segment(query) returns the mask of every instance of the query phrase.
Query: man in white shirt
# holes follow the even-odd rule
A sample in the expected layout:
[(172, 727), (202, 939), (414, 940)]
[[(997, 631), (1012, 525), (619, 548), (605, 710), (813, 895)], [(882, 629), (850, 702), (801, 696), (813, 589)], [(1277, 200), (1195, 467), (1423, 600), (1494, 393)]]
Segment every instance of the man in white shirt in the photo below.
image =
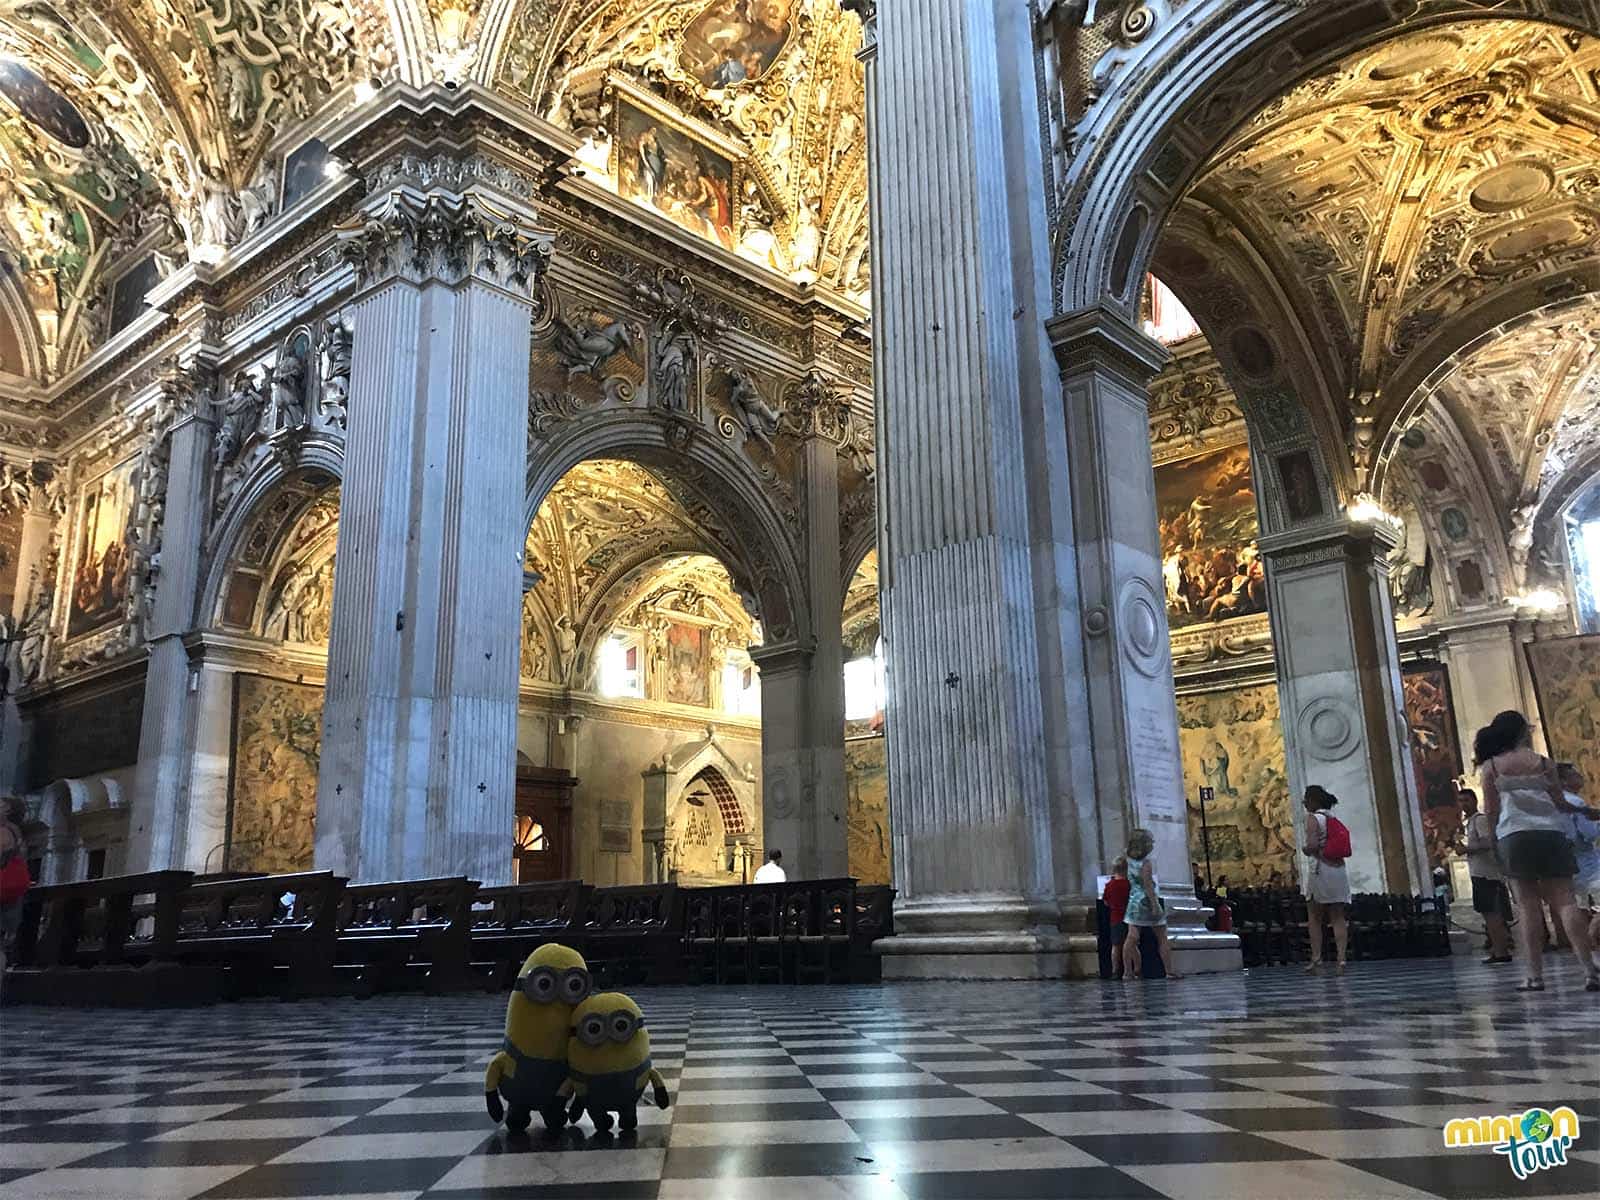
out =
[(757, 884), (763, 884), (782, 883), (786, 881), (786, 874), (781, 865), (782, 854), (780, 850), (773, 849), (768, 856), (768, 860), (756, 871), (753, 882)]

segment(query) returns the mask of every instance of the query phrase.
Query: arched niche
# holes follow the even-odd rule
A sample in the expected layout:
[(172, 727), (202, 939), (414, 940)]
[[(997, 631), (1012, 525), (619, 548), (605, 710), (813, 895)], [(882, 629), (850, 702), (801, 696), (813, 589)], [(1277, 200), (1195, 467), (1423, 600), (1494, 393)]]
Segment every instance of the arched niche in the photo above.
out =
[(687, 742), (667, 752), (643, 772), (643, 830), (646, 882), (665, 881), (674, 877), (681, 865), (674, 837), (693, 825), (696, 851), (709, 853), (718, 830), (722, 834), (724, 855), (738, 845), (748, 848), (736, 857), (736, 871), (724, 869), (714, 882), (741, 882), (744, 865), (742, 855), (760, 851), (760, 806), (752, 769), (734, 758), (714, 733), (710, 733), (702, 740)]

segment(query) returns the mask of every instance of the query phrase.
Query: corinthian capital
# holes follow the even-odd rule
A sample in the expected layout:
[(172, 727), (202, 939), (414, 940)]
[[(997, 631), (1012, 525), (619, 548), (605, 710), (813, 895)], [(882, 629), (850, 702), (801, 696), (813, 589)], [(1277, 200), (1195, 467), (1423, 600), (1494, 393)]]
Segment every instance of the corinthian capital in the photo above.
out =
[(339, 229), (341, 251), (364, 285), (395, 278), (455, 284), (474, 277), (530, 297), (539, 284), (550, 258), (553, 235), (476, 194), (424, 193), (398, 188), (350, 225)]

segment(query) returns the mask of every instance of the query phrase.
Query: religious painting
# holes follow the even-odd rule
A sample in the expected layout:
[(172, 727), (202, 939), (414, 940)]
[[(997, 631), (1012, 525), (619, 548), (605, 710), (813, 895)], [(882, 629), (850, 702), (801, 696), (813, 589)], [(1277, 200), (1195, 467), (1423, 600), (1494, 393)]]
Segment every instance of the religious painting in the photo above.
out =
[(888, 792), (885, 739), (880, 735), (846, 740), (845, 747), (845, 774), (847, 797), (847, 858), (849, 875), (862, 884), (889, 884), (891, 880)]
[(1291, 521), (1297, 522), (1315, 519), (1323, 515), (1323, 501), (1314, 465), (1309, 452), (1301, 450), (1278, 456), (1276, 461), (1284, 495), (1286, 509)]
[[(1296, 877), (1296, 845), (1276, 684), (1270, 683), (1177, 697), (1180, 743), (1187, 801), (1191, 861), (1206, 863), (1204, 829), (1209, 830), (1210, 858), (1213, 878), (1226, 874), (1231, 885), (1290, 884)], [(1199, 797), (1202, 786), (1213, 789), (1202, 820)]]
[(1258, 521), (1248, 446), (1239, 445), (1161, 466), (1156, 471), (1156, 486), (1165, 591), (1170, 627), (1177, 628), (1202, 622), (1226, 620), (1266, 611), (1267, 586), (1264, 568), (1257, 552)]
[(1588, 781), (1584, 799), (1593, 804), (1600, 800), (1600, 635), (1592, 634), (1527, 644), (1527, 651), (1538, 695), (1542, 728), (1552, 759), (1573, 762)]
[(709, 705), (709, 678), (706, 630), (698, 626), (673, 622), (666, 627), (661, 698), (674, 703), (705, 707)]
[(82, 115), (69, 99), (31, 68), (14, 59), (0, 59), (0, 95), (14, 105), (24, 119), (62, 144), (78, 150), (87, 149), (91, 140), (90, 131)]
[(281, 567), (269, 592), (262, 632), (264, 637), (292, 644), (326, 646), (330, 638), (335, 562), (335, 556), (329, 555), (321, 559), (291, 560)]
[(1442, 666), (1428, 665), (1408, 669), (1403, 675), (1404, 703), (1427, 852), (1432, 866), (1443, 865), (1462, 833), (1462, 816), (1457, 799), (1456, 784), (1463, 767), (1446, 671)]
[(792, 38), (795, 0), (712, 0), (684, 30), (680, 51), (680, 65), (706, 88), (721, 89), (762, 78), (770, 71)]
[(13, 610), (14, 599), (18, 584), (19, 559), (22, 533), (23, 508), (20, 504), (12, 503), (0, 508), (0, 614), (10, 614)]
[(284, 873), (311, 869), (313, 863), (316, 802), (324, 692), (320, 687), (249, 674), (235, 676), (233, 747), (226, 865), (228, 870)]
[(122, 617), (129, 594), (131, 565), (128, 550), (128, 536), (136, 498), (139, 461), (133, 458), (102, 475), (85, 489), (80, 508), (68, 620), (68, 637), (79, 637), (116, 623)]
[(686, 229), (732, 250), (734, 243), (734, 169), (729, 158), (629, 102), (619, 100), (614, 149), (616, 160), (613, 174), (623, 197), (658, 211)]

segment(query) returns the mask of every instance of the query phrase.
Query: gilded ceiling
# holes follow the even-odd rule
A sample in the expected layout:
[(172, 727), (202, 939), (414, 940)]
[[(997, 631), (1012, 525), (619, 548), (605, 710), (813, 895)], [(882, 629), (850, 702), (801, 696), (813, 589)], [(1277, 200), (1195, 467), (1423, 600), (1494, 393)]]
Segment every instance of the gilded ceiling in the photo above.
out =
[(631, 462), (598, 459), (580, 464), (566, 475), (541, 505), (529, 533), (525, 563), (535, 580), (524, 602), (524, 676), (582, 687), (597, 640), (653, 594), (676, 587), (679, 602), (687, 585), (707, 600), (706, 612), (731, 628), (735, 644), (745, 646), (760, 639), (726, 572), (709, 553), (711, 546), (690, 515), (652, 474)]
[(48, 382), (69, 371), (108, 334), (114, 280), (154, 251), (161, 276), (188, 258), (214, 259), (269, 218), (276, 206), (282, 156), (305, 140), (305, 124), (343, 113), (390, 80), (480, 82), (523, 98), (544, 117), (584, 135), (586, 174), (632, 201), (781, 275), (864, 303), (869, 283), (863, 68), (855, 58), (862, 27), (831, 0), (102, 0), (0, 0), (0, 371)]
[(1191, 195), (1239, 225), (1314, 322), (1313, 337), (1326, 340), (1346, 394), (1378, 394), (1411, 351), (1440, 324), (1503, 286), (1596, 257), (1600, 247), (1600, 169), (1594, 150), (1600, 131), (1600, 41), (1550, 26), (1520, 21), (1465, 21), (1394, 39), (1305, 82), (1260, 112), (1224, 147)]

